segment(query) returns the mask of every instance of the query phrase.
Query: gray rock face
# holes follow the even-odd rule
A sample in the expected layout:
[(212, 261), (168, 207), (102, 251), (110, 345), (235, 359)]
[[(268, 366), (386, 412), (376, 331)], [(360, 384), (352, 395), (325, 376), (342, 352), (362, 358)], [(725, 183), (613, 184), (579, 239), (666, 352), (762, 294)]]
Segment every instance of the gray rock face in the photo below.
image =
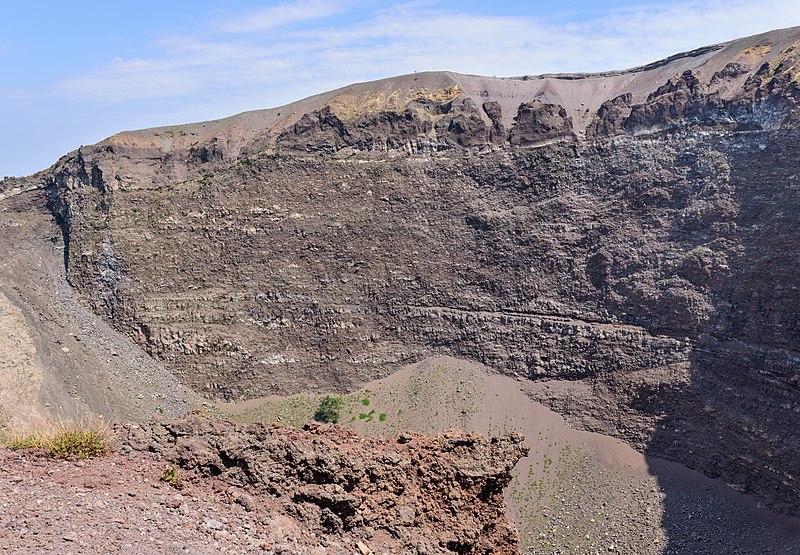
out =
[(530, 103), (524, 103), (520, 105), (515, 121), (515, 125), (510, 133), (509, 141), (512, 146), (532, 146), (553, 139), (570, 137), (572, 133), (572, 121), (563, 106), (551, 104), (546, 104), (537, 100)]
[[(163, 152), (148, 147), (151, 136), (118, 137), (67, 156), (41, 178), (68, 240), (68, 276), (96, 310), (197, 389), (231, 400), (308, 389), (348, 389), (390, 372), (398, 366), (438, 352), (478, 360), (506, 374), (534, 380), (533, 395), (585, 428), (616, 435), (651, 454), (679, 461), (756, 494), (776, 508), (800, 514), (797, 413), (800, 358), (800, 218), (797, 29), (700, 51), (626, 73), (514, 81), (513, 85), (539, 87), (508, 122), (508, 82), (463, 77), (461, 85), (395, 90), (383, 83), (358, 96), (342, 93), (312, 104), (292, 121), (280, 121), (232, 151), (237, 135), (225, 127), (215, 139)], [(543, 99), (549, 89), (595, 91), (607, 84), (609, 97)]]
[(631, 111), (632, 96), (629, 92), (607, 101), (602, 104), (586, 131), (587, 137), (607, 137), (621, 133)]

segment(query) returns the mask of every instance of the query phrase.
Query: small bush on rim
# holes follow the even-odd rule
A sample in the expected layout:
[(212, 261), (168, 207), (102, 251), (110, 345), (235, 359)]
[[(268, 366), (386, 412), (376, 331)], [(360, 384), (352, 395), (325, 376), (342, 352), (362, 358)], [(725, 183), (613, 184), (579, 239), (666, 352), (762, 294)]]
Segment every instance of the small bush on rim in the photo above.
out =
[(340, 413), (343, 403), (342, 397), (337, 396), (326, 396), (322, 398), (314, 416), (315, 421), (323, 423), (336, 423), (339, 421)]
[(91, 419), (82, 419), (75, 422), (60, 420), (57, 424), (51, 423), (31, 429), (13, 429), (3, 434), (0, 441), (11, 450), (31, 449), (35, 448), (43, 450), (48, 456), (59, 459), (83, 459), (104, 454), (110, 450), (110, 434), (108, 422)]

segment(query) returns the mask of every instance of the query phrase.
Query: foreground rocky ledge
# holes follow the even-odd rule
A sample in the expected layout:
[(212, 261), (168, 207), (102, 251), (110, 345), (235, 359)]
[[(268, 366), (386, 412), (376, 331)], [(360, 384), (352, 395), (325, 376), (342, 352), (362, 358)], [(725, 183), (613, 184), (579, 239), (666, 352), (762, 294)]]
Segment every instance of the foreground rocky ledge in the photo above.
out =
[[(176, 465), (180, 469), (216, 479), (244, 492), (235, 498), (247, 510), (257, 510), (263, 503), (296, 521), (318, 538), (314, 547), (347, 543), (358, 546), (361, 553), (518, 553), (518, 537), (513, 525), (504, 514), (503, 488), (509, 483), (511, 469), (528, 451), (521, 435), (514, 433), (492, 438), (453, 431), (431, 437), (405, 433), (395, 438), (363, 438), (350, 430), (330, 425), (309, 424), (304, 430), (267, 424), (239, 425), (190, 415), (184, 419), (160, 421), (145, 425), (122, 425), (118, 430), (123, 452), (136, 459), (147, 453)], [(320, 553), (353, 552), (331, 548)]]

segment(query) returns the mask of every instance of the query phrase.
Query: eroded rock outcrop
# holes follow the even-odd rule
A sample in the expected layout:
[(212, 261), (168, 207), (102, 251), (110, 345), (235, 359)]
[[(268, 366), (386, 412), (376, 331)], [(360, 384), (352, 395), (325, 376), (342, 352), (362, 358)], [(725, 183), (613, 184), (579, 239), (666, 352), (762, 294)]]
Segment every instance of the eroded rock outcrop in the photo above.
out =
[(625, 123), (631, 112), (632, 95), (628, 92), (603, 103), (598, 110), (592, 121), (586, 129), (586, 136), (590, 138), (598, 136), (601, 137), (608, 137), (618, 134), (623, 131)]
[(707, 92), (693, 72), (688, 70), (676, 78), (671, 79), (648, 96), (647, 100), (642, 104), (632, 106), (630, 113), (622, 127), (627, 131), (632, 132), (657, 128), (672, 128), (678, 125), (712, 125), (722, 119), (724, 104), (716, 92)]
[(529, 450), (516, 433), (490, 438), (453, 431), (430, 438), (408, 433), (395, 438), (362, 438), (351, 430), (330, 425), (309, 424), (305, 430), (267, 425), (238, 425), (191, 416), (186, 419), (120, 428), (120, 438), (125, 449), (155, 452), (184, 469), (196, 469), (234, 485), (247, 487), (257, 495), (268, 495), (284, 501), (287, 512), (321, 535), (354, 532), (393, 553), (517, 554), (519, 538), (513, 525), (504, 514), (503, 488), (511, 481), (510, 470)]
[(543, 103), (538, 100), (528, 103), (521, 104), (515, 119), (515, 124), (510, 133), (509, 138), (510, 144), (514, 146), (526, 146), (539, 144), (552, 139), (570, 137), (572, 133), (572, 121), (563, 106)]
[[(411, 100), (404, 110), (369, 113), (343, 121), (329, 105), (319, 111), (305, 115), (288, 130), (282, 133), (278, 140), (280, 147), (292, 150), (332, 153), (345, 148), (355, 148), (359, 150), (384, 152), (397, 149), (412, 152), (434, 150), (456, 146), (469, 147), (489, 144), (489, 127), (474, 102), (470, 98), (458, 97), (447, 101), (437, 101), (424, 98)], [(493, 125), (493, 137), (502, 132), (502, 124), (496, 121)]]
[(491, 127), (489, 131), (489, 142), (493, 144), (502, 144), (506, 142), (507, 138), (507, 133), (502, 122), (502, 108), (498, 102), (494, 101), (488, 101), (483, 103), (482, 107), (491, 122)]

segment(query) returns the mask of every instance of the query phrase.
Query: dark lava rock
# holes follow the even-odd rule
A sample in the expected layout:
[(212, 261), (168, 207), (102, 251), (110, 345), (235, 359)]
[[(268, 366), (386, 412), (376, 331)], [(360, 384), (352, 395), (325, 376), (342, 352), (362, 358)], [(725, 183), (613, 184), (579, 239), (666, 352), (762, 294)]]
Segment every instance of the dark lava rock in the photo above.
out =
[(573, 130), (571, 117), (568, 117), (565, 109), (559, 105), (542, 103), (541, 101), (536, 100), (529, 103), (523, 103), (519, 107), (514, 126), (510, 132), (509, 139), (510, 144), (516, 146), (523, 146), (532, 145), (558, 138), (571, 138)]

